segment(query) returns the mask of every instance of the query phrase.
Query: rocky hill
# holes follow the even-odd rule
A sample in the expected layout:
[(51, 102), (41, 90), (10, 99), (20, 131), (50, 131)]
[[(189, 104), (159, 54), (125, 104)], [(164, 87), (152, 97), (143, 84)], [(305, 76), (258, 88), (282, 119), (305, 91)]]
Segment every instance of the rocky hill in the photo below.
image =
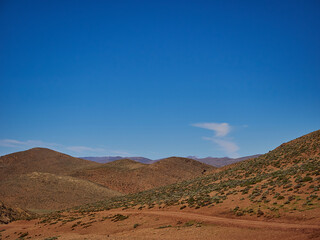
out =
[(28, 219), (35, 216), (35, 215), (19, 208), (10, 207), (7, 205), (5, 205), (1, 200), (0, 203), (0, 224), (7, 224), (12, 221), (24, 219)]

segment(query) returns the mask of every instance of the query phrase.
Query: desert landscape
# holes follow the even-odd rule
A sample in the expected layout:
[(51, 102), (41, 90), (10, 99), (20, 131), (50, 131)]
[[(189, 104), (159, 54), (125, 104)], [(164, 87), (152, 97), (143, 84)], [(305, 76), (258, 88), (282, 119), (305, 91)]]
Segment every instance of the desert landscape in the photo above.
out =
[(0, 240), (251, 240), (320, 240), (320, 0), (123, 0), (119, 1), (57, 0), (0, 0)]
[[(320, 198), (319, 194), (320, 170), (320, 130), (319, 130), (286, 143), (263, 155), (219, 168), (204, 164), (191, 159), (174, 157), (165, 159), (148, 165), (124, 159), (104, 164), (99, 164), (76, 158), (47, 149), (33, 149), (0, 157), (1, 175), (7, 174), (1, 181), (0, 196), (1, 202), (1, 239), (8, 239), (320, 239)], [(40, 164), (47, 167), (38, 168), (41, 161), (45, 162), (50, 159), (51, 164)]]

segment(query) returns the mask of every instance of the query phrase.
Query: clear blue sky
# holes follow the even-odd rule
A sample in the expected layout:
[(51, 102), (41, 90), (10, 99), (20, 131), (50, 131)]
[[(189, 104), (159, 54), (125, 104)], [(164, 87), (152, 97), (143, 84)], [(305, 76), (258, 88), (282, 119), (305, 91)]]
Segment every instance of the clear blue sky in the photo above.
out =
[(175, 155), (182, 156), (195, 155), (200, 157), (211, 156), (240, 156), (267, 152), (282, 143), (320, 128), (320, 1), (225, 1), (31, 1), (19, 1), (1, 0), (0, 8), (0, 155), (39, 146), (52, 148), (76, 156), (130, 155), (158, 158)]

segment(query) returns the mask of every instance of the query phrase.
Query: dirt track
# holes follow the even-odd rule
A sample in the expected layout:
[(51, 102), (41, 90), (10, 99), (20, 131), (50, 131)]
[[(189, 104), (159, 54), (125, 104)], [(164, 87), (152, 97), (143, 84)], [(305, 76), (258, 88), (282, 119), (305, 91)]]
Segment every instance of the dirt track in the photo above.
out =
[[(286, 223), (259, 221), (241, 219), (227, 218), (219, 217), (193, 213), (186, 212), (164, 211), (125, 211), (126, 213), (131, 214), (154, 215), (168, 217), (178, 218), (188, 220), (193, 220), (222, 225), (223, 226), (245, 227), (248, 228), (267, 228), (283, 230), (293, 230), (295, 229), (300, 230), (304, 229), (306, 230), (310, 229), (311, 230), (316, 230), (316, 229), (320, 230), (320, 225), (314, 225)], [(111, 212), (123, 213), (123, 211), (113, 211)]]

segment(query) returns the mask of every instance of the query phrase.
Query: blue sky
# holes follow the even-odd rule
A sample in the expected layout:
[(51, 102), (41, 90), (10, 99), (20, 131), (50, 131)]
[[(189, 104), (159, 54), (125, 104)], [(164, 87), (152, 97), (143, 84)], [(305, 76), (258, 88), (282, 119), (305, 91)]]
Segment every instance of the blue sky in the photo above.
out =
[(0, 3), (0, 155), (39, 146), (52, 148), (76, 156), (102, 156), (106, 155), (143, 156), (155, 159), (170, 156), (229, 156), (234, 157), (266, 152), (285, 142), (320, 128), (320, 1), (130, 1), (4, 1)]

